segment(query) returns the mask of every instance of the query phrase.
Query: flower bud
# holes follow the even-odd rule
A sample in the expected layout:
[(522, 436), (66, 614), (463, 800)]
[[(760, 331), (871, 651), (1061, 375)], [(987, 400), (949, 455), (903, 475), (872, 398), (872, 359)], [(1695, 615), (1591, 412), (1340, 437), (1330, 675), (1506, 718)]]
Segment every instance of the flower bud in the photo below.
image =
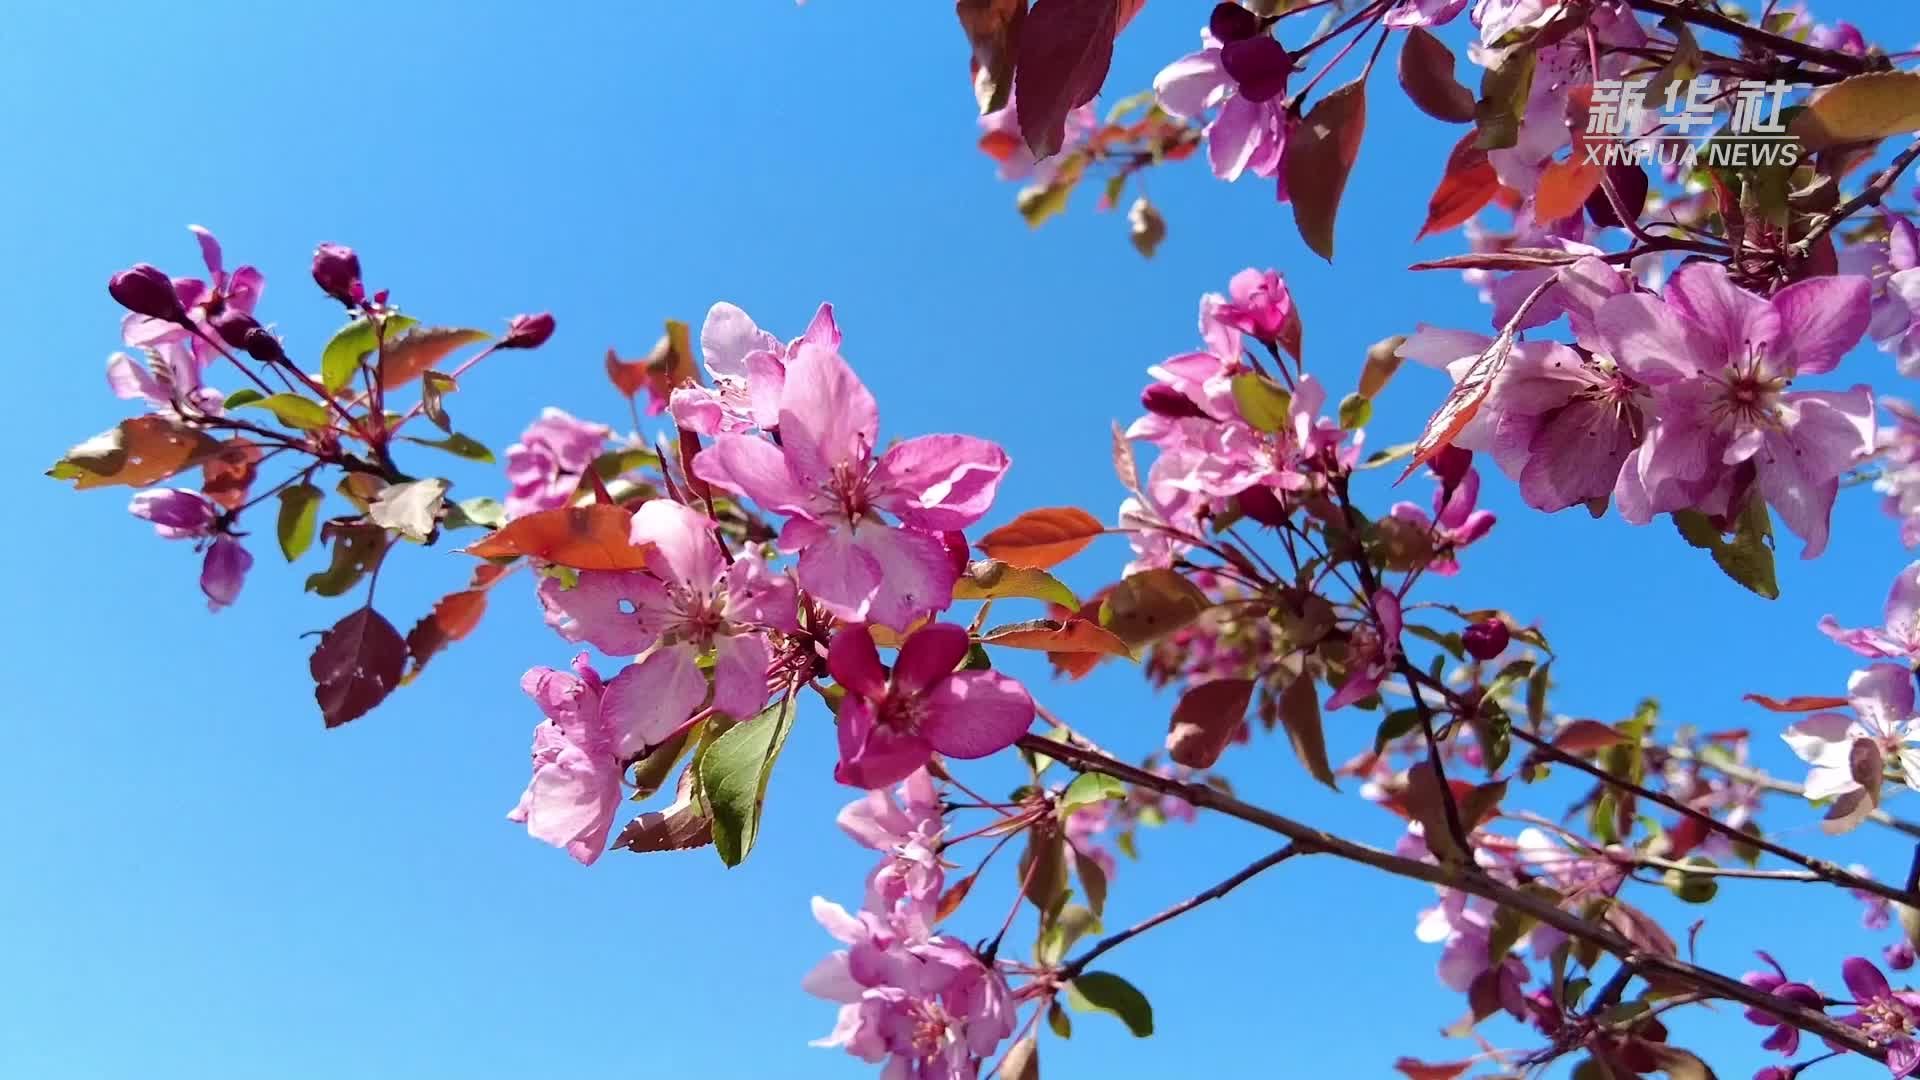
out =
[(1251, 37), (1260, 31), (1260, 18), (1254, 12), (1234, 2), (1217, 3), (1210, 16), (1208, 29), (1215, 39), (1224, 44)]
[(1888, 966), (1895, 970), (1904, 971), (1913, 967), (1916, 961), (1916, 955), (1914, 947), (1908, 943), (1903, 941), (1887, 946), (1884, 951), (1883, 956)]
[(1436, 453), (1429, 461), (1429, 466), (1440, 481), (1445, 490), (1450, 491), (1458, 486), (1472, 466), (1473, 455), (1471, 451), (1449, 444)]
[(134, 313), (170, 322), (187, 323), (187, 315), (171, 280), (164, 272), (149, 264), (141, 263), (113, 275), (109, 282), (109, 293), (115, 301)]
[(1248, 518), (1263, 525), (1277, 528), (1285, 524), (1288, 516), (1284, 506), (1271, 488), (1260, 484), (1241, 491), (1236, 497), (1236, 505), (1240, 512)]
[(1475, 659), (1482, 662), (1491, 661), (1505, 651), (1510, 641), (1510, 632), (1504, 621), (1497, 618), (1490, 618), (1466, 628), (1461, 635), (1463, 644), (1467, 652)]
[(238, 349), (244, 349), (249, 335), (260, 328), (257, 320), (247, 313), (229, 307), (223, 309), (209, 319), (209, 323), (221, 339), (229, 346)]
[(203, 592), (207, 597), (210, 610), (217, 611), (234, 602), (241, 590), (246, 575), (253, 563), (252, 557), (235, 538), (222, 535), (206, 551), (200, 581)]
[(218, 508), (201, 493), (187, 489), (169, 488), (154, 488), (140, 491), (133, 496), (129, 506), (129, 513), (153, 524), (157, 533), (168, 540), (206, 536), (218, 515)]
[(510, 321), (508, 331), (497, 347), (506, 348), (532, 349), (540, 347), (549, 339), (555, 328), (555, 319), (550, 313), (543, 313), (515, 315)]
[(315, 250), (312, 265), (312, 275), (317, 285), (328, 295), (349, 307), (359, 305), (365, 297), (357, 255), (351, 248), (331, 243), (321, 243)]
[(1141, 404), (1149, 413), (1170, 419), (1203, 418), (1207, 415), (1198, 404), (1170, 385), (1156, 382), (1146, 386), (1141, 395)]
[[(1636, 222), (1643, 213), (1649, 192), (1649, 180), (1642, 167), (1632, 164), (1617, 164), (1606, 167), (1605, 173), (1626, 211)], [(1613, 207), (1604, 184), (1595, 188), (1586, 203), (1587, 213), (1595, 225), (1602, 227), (1618, 227), (1623, 224)]]
[(1279, 96), (1285, 91), (1294, 66), (1294, 57), (1276, 40), (1268, 34), (1257, 34), (1244, 40), (1226, 43), (1221, 50), (1221, 63), (1226, 72), (1236, 83), (1240, 96), (1251, 102), (1264, 102)]

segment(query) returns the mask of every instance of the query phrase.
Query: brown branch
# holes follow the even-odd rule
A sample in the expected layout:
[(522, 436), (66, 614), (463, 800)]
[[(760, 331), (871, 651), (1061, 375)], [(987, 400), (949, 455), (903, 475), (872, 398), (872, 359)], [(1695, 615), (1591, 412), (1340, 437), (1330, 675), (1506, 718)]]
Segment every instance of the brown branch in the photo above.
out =
[(1698, 26), (1723, 33), (1776, 54), (1791, 57), (1844, 72), (1856, 74), (1871, 70), (1872, 66), (1867, 60), (1834, 50), (1811, 45), (1691, 4), (1669, 0), (1628, 0), (1629, 6), (1642, 12), (1680, 19)]
[(1302, 852), (1296, 844), (1288, 845), (1258, 860), (1221, 882), (1131, 927), (1102, 939), (1080, 956), (1062, 966), (1059, 971), (1059, 978), (1064, 981), (1070, 980), (1082, 972), (1093, 959), (1132, 938), (1214, 899), (1218, 899), (1252, 877)]
[[(1805, 799), (1805, 789), (1803, 785), (1775, 777), (1767, 773), (1730, 762), (1704, 757), (1687, 748), (1675, 746), (1663, 747), (1649, 742), (1648, 749), (1719, 772), (1735, 782), (1747, 784), (1756, 788)], [(1915, 838), (1920, 838), (1920, 824), (1893, 816), (1883, 809), (1877, 808), (1867, 816), (1872, 821)]]
[(1174, 780), (1076, 746), (1029, 734), (1021, 737), (1016, 745), (1048, 756), (1079, 772), (1096, 772), (1249, 822), (1290, 839), (1304, 852), (1324, 853), (1400, 876), (1466, 892), (1521, 912), (1630, 963), (1643, 975), (1663, 977), (1687, 984), (1713, 996), (1760, 1009), (1799, 1029), (1880, 1061), (1886, 1052), (1853, 1029), (1813, 1010), (1672, 956), (1644, 950), (1618, 933), (1566, 912), (1553, 903), (1499, 881), (1471, 864), (1442, 865), (1412, 860), (1332, 834), (1246, 803), (1210, 787)]
[(1822, 217), (1794, 247), (1796, 253), (1804, 256), (1811, 247), (1849, 217), (1867, 207), (1879, 205), (1886, 194), (1898, 183), (1900, 175), (1920, 156), (1920, 140), (1916, 140), (1898, 155), (1859, 193)]

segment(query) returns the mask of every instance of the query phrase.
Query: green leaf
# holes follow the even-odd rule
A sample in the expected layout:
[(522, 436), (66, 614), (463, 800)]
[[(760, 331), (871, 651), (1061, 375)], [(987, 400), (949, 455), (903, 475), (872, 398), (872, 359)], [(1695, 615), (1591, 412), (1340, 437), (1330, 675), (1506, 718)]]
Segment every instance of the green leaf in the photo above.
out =
[(280, 547), (288, 562), (296, 561), (311, 545), (315, 534), (319, 509), (324, 500), (324, 492), (309, 482), (281, 490), (278, 496), (280, 503), (277, 521), (277, 534)]
[(1076, 904), (1069, 904), (1063, 907), (1059, 915), (1041, 936), (1036, 952), (1041, 963), (1048, 966), (1056, 965), (1080, 938), (1089, 933), (1099, 933), (1101, 929), (1100, 918), (1089, 908)]
[(1730, 578), (1763, 598), (1778, 599), (1779, 591), (1775, 571), (1770, 518), (1765, 504), (1760, 498), (1751, 498), (1736, 524), (1734, 539), (1727, 541), (1704, 514), (1691, 510), (1675, 511), (1672, 516), (1681, 534), (1692, 546), (1710, 551), (1715, 562)]
[(1278, 432), (1289, 424), (1291, 415), (1291, 396), (1286, 390), (1265, 376), (1255, 373), (1246, 373), (1232, 377), (1231, 388), (1236, 405), (1243, 419), (1257, 430), (1268, 433)]
[(1390, 742), (1410, 734), (1419, 727), (1419, 714), (1417, 709), (1409, 707), (1390, 712), (1383, 720), (1377, 729), (1374, 745), (1374, 753), (1381, 753)]
[(1125, 979), (1108, 972), (1085, 972), (1066, 986), (1069, 1006), (1084, 1012), (1098, 1011), (1110, 1013), (1123, 1021), (1131, 1033), (1137, 1037), (1149, 1037), (1154, 1031), (1151, 1005), (1143, 994)]
[(321, 539), (332, 543), (332, 560), (327, 570), (307, 576), (305, 588), (321, 596), (333, 597), (343, 595), (378, 561), (386, 546), (387, 534), (381, 527), (369, 524), (342, 524), (336, 521), (328, 523), (321, 528)]
[(225, 409), (230, 410), (258, 402), (264, 399), (265, 395), (258, 390), (249, 387), (237, 390), (228, 396), (222, 405)]
[(452, 529), (468, 527), (479, 527), (497, 529), (506, 522), (504, 506), (497, 499), (482, 496), (468, 499), (451, 505), (447, 508), (444, 519), (445, 528)]
[(390, 485), (383, 489), (368, 506), (367, 515), (374, 523), (417, 542), (424, 542), (434, 531), (449, 482), (441, 478), (430, 478)]
[(1066, 789), (1058, 800), (1057, 809), (1063, 817), (1080, 808), (1111, 800), (1124, 800), (1127, 796), (1127, 790), (1121, 782), (1104, 774), (1091, 772), (1080, 775)]
[[(1713, 900), (1718, 890), (1717, 878), (1710, 874), (1692, 873), (1675, 868), (1668, 868), (1663, 875), (1663, 883), (1678, 899), (1691, 904), (1703, 904)], [(1709, 859), (1699, 856), (1692, 856), (1683, 861), (1688, 865), (1712, 870), (1717, 865)]]
[[(365, 357), (378, 347), (375, 324), (363, 317), (353, 320), (334, 334), (322, 351), (321, 370), (321, 385), (330, 392), (337, 393), (350, 383)], [(389, 341), (409, 327), (417, 324), (417, 320), (401, 315), (387, 315), (384, 320), (384, 333)]]
[(704, 748), (694, 763), (704, 798), (712, 817), (714, 846), (728, 867), (739, 865), (750, 852), (757, 836), (759, 821), (772, 768), (784, 744), (792, 721), (792, 698), (784, 698), (752, 719), (731, 728)]
[(1047, 1015), (1047, 1021), (1050, 1029), (1058, 1036), (1063, 1039), (1071, 1039), (1072, 1027), (1070, 1016), (1062, 1009), (1057, 1000), (1049, 1004)]
[(244, 404), (248, 407), (261, 408), (270, 411), (283, 425), (300, 430), (319, 430), (329, 426), (329, 413), (321, 403), (297, 394), (282, 392)]
[(1038, 228), (1047, 220), (1064, 210), (1078, 177), (1076, 171), (1069, 180), (1058, 178), (1048, 183), (1031, 185), (1021, 190), (1016, 197), (1016, 206), (1022, 217), (1031, 228)]
[(1819, 150), (1836, 145), (1871, 141), (1920, 129), (1920, 73), (1897, 71), (1856, 75), (1819, 91), (1789, 124), (1789, 130), (1808, 150)]
[(998, 560), (987, 559), (972, 562), (965, 573), (956, 581), (952, 595), (955, 600), (979, 600), (1009, 598), (1032, 598), (1059, 605), (1070, 611), (1076, 611), (1082, 606), (1073, 591), (1046, 571), (1033, 568), (1015, 567)]
[(456, 432), (442, 439), (430, 440), (409, 436), (400, 436), (404, 440), (420, 445), (445, 451), (468, 460), (484, 463), (492, 463), (496, 460), (493, 452), (485, 445), (470, 437)]
[(1338, 410), (1338, 419), (1342, 429), (1350, 431), (1363, 427), (1371, 420), (1372, 404), (1370, 399), (1356, 392), (1347, 394), (1340, 403)]
[(451, 376), (437, 371), (430, 371), (423, 373), (421, 397), (423, 411), (430, 421), (444, 432), (452, 433), (450, 419), (444, 408), (444, 397), (457, 389), (457, 384)]
[(1287, 187), (1298, 231), (1309, 248), (1331, 263), (1333, 258), (1335, 222), (1348, 178), (1362, 142), (1366, 120), (1365, 79), (1361, 78), (1335, 89), (1315, 104), (1289, 138), (1285, 163)]
[(1510, 148), (1517, 144), (1520, 126), (1533, 85), (1537, 56), (1531, 45), (1509, 50), (1487, 67), (1482, 79), (1481, 94), (1475, 110), (1476, 135), (1475, 146), (1485, 150)]

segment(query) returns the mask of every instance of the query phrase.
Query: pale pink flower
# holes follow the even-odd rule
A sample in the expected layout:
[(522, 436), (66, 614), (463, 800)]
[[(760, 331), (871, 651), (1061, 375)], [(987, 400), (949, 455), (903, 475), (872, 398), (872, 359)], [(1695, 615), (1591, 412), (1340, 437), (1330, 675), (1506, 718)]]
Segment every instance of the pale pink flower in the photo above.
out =
[(923, 768), (910, 773), (898, 786), (898, 798), (877, 788), (843, 808), (835, 820), (842, 830), (861, 844), (886, 856), (869, 879), (868, 907), (886, 911), (899, 902), (923, 906), (928, 913), (937, 905), (944, 883), (944, 869), (939, 852), (940, 839), (945, 827), (941, 806), (931, 775)]
[(1888, 763), (1898, 763), (1904, 781), (1920, 790), (1920, 717), (1915, 717), (1913, 676), (1906, 668), (1891, 664), (1876, 664), (1854, 673), (1848, 681), (1848, 698), (1856, 716), (1828, 712), (1818, 713), (1788, 727), (1782, 735), (1794, 753), (1811, 766), (1804, 790), (1809, 801), (1834, 800), (1822, 828), (1831, 833), (1845, 832), (1857, 825), (1879, 803), (1882, 778)]
[(724, 432), (746, 432), (758, 428), (771, 429), (777, 426), (787, 363), (804, 343), (837, 350), (842, 340), (831, 304), (822, 303), (803, 335), (784, 345), (757, 325), (747, 313), (731, 303), (721, 302), (711, 306), (699, 333), (704, 366), (713, 386), (682, 386), (671, 391), (670, 410), (677, 425), (708, 436)]
[(1469, 466), (1456, 482), (1448, 483), (1443, 479), (1434, 496), (1432, 517), (1413, 502), (1398, 502), (1389, 509), (1390, 517), (1429, 534), (1437, 554), (1427, 568), (1443, 576), (1457, 573), (1459, 569), (1456, 553), (1483, 538), (1497, 521), (1494, 513), (1476, 508), (1480, 482), (1478, 471)]
[(1822, 618), (1818, 627), (1837, 642), (1864, 657), (1914, 660), (1920, 658), (1920, 562), (1914, 562), (1905, 567), (1896, 578), (1885, 603), (1883, 628), (1842, 629), (1831, 614)]
[(1402, 629), (1402, 612), (1399, 597), (1385, 587), (1374, 592), (1368, 618), (1356, 624), (1349, 640), (1348, 674), (1346, 680), (1324, 706), (1329, 710), (1338, 709), (1372, 695), (1393, 669), (1400, 653), (1399, 639)]
[(568, 505), (577, 489), (582, 476), (600, 454), (610, 430), (604, 425), (582, 421), (559, 409), (549, 406), (506, 452), (506, 473), (510, 486), (504, 505), (508, 518)]
[(224, 395), (219, 390), (203, 385), (202, 378), (205, 362), (196, 358), (186, 345), (179, 341), (167, 341), (143, 347), (148, 357), (145, 363), (124, 352), (110, 354), (107, 365), (107, 382), (114, 395), (123, 400), (144, 400), (153, 411), (169, 415), (179, 415), (183, 410), (216, 417), (224, 414)]
[(953, 624), (931, 623), (910, 634), (901, 645), (891, 676), (882, 665), (870, 631), (863, 625), (842, 628), (829, 643), (828, 667), (836, 682), (847, 691), (838, 709), (839, 762), (835, 770), (836, 779), (854, 786), (874, 788), (897, 782), (925, 765), (934, 751), (955, 758), (982, 758), (1010, 746), (1031, 725), (1035, 706), (1025, 689), (1014, 679), (993, 670), (955, 671), (971, 647), (966, 629)]
[(533, 668), (522, 678), (522, 689), (537, 702), (548, 719), (535, 728), (532, 754), (533, 778), (507, 819), (526, 824), (531, 837), (564, 849), (582, 864), (591, 865), (605, 849), (608, 830), (622, 802), (622, 765), (615, 751), (615, 738), (601, 714), (602, 683), (583, 653), (573, 661), (574, 676), (548, 668)]
[[(959, 569), (936, 533), (965, 529), (987, 513), (1009, 461), (998, 445), (965, 435), (928, 435), (902, 441), (876, 456), (878, 417), (876, 401), (837, 352), (825, 346), (802, 343), (789, 364), (779, 406), (779, 443), (746, 434), (724, 433), (694, 459), (693, 472), (710, 483), (755, 500), (763, 509), (789, 517), (777, 540), (781, 551), (796, 552), (799, 585), (831, 613), (850, 621), (872, 621), (898, 630), (949, 605)], [(883, 510), (897, 517), (903, 527), (890, 526), (879, 514)]]

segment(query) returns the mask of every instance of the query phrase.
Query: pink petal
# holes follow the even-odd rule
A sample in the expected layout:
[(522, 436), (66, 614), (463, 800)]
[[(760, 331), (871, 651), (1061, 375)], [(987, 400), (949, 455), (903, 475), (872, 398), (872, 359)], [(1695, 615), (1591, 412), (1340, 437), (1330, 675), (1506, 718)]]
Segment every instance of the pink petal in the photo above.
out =
[(601, 702), (601, 725), (613, 733), (617, 754), (624, 759), (641, 755), (663, 742), (689, 718), (707, 696), (707, 680), (698, 667), (691, 648), (685, 645), (663, 647), (637, 664), (625, 668), (608, 683)]
[(1811, 765), (1820, 765), (1844, 760), (1844, 748), (1852, 740), (1849, 731), (1853, 724), (1853, 719), (1839, 713), (1825, 712), (1815, 714), (1785, 728), (1781, 736), (1798, 758)]
[(748, 354), (757, 350), (779, 350), (779, 340), (760, 329), (745, 311), (731, 303), (722, 302), (712, 305), (699, 332), (704, 365), (712, 375), (744, 379), (747, 374), (745, 361)]
[(765, 438), (739, 434), (723, 434), (693, 459), (693, 470), (698, 477), (736, 494), (746, 496), (771, 513), (808, 515), (806, 494), (789, 468), (789, 457)]
[(221, 248), (217, 240), (210, 231), (199, 225), (188, 225), (189, 230), (194, 233), (202, 252), (203, 260), (213, 280), (218, 284), (224, 277), (224, 268)]
[(878, 700), (886, 695), (887, 675), (870, 632), (865, 625), (854, 625), (841, 628), (830, 641), (828, 655), (828, 669), (837, 684), (862, 697)]
[(970, 638), (965, 628), (951, 623), (930, 623), (909, 635), (902, 644), (892, 673), (892, 685), (896, 694), (914, 697), (919, 696), (952, 674), (970, 650)]
[(844, 784), (871, 789), (880, 788), (900, 781), (927, 762), (932, 749), (918, 733), (894, 729), (878, 723), (874, 703), (865, 697), (850, 695), (841, 702), (838, 718), (838, 740), (841, 756), (834, 773), (836, 780)]
[(1193, 119), (1211, 107), (1230, 82), (1220, 61), (1220, 49), (1211, 48), (1182, 57), (1160, 71), (1153, 80), (1153, 88), (1161, 108), (1179, 119)]
[(107, 383), (116, 397), (127, 400), (142, 399), (158, 402), (166, 402), (166, 394), (144, 365), (125, 353), (113, 353), (107, 364)]
[(1035, 714), (1032, 699), (1018, 681), (994, 671), (969, 671), (955, 674), (936, 685), (925, 698), (926, 715), (920, 730), (934, 749), (948, 756), (971, 759), (988, 756), (1013, 744), (1029, 727)]
[(746, 361), (748, 401), (752, 422), (763, 429), (769, 429), (778, 425), (780, 404), (784, 394), (786, 370), (784, 363), (771, 352), (759, 351), (749, 355)]
[(1265, 111), (1260, 104), (1237, 95), (1227, 98), (1215, 119), (1206, 129), (1209, 163), (1216, 177), (1226, 181), (1234, 181), (1245, 170), (1259, 147), (1264, 128)]
[(798, 342), (837, 350), (842, 342), (842, 335), (837, 325), (834, 309), (831, 303), (822, 302)]
[(792, 578), (785, 573), (773, 571), (757, 553), (750, 552), (738, 558), (727, 572), (727, 599), (725, 613), (729, 621), (790, 631), (797, 627), (797, 591)]
[(667, 499), (650, 499), (633, 512), (630, 541), (637, 545), (651, 545), (662, 558), (664, 576), (671, 583), (692, 591), (708, 594), (715, 592), (721, 575), (726, 571), (726, 564), (713, 533), (714, 523), (704, 515), (686, 506)]
[(870, 791), (861, 798), (845, 806), (836, 817), (836, 824), (851, 837), (864, 846), (877, 851), (889, 852), (913, 826), (888, 794), (880, 791)]
[(568, 641), (589, 643), (609, 655), (628, 656), (639, 654), (653, 645), (670, 621), (677, 619), (664, 586), (644, 572), (579, 571), (575, 587), (567, 589), (555, 578), (543, 578), (536, 593), (549, 614), (548, 623)]
[[(872, 615), (875, 595), (881, 586), (881, 570), (875, 559), (858, 545), (848, 529), (810, 530), (810, 542), (798, 547), (800, 553), (796, 568), (798, 583), (814, 600), (840, 619), (853, 622), (866, 622)], [(795, 522), (790, 522), (781, 539), (782, 549), (792, 550), (786, 535)], [(867, 531), (880, 532), (880, 527), (870, 525)], [(886, 625), (904, 628), (891, 622)]]
[[(960, 573), (938, 537), (910, 530), (876, 527), (870, 524), (859, 529), (851, 538), (854, 549), (864, 554), (876, 569), (877, 577), (869, 614), (870, 621), (902, 631), (924, 615), (946, 609), (952, 602), (952, 589)], [(802, 554), (803, 585), (806, 553)]]
[(1861, 957), (1851, 957), (1842, 962), (1843, 980), (1857, 1002), (1864, 1003), (1890, 998), (1892, 994), (1891, 988), (1884, 975), (1873, 963)]
[(753, 718), (766, 705), (769, 695), (767, 673), (772, 659), (762, 635), (722, 635), (715, 640), (714, 693), (713, 707), (715, 711), (741, 721)]
[(1872, 284), (1867, 278), (1856, 276), (1832, 276), (1804, 279), (1773, 295), (1770, 306), (1778, 313), (1796, 375), (1821, 374), (1832, 370), (1846, 353), (1860, 342), (1872, 317)]
[(1848, 686), (1849, 702), (1865, 725), (1881, 734), (1894, 734), (1914, 713), (1915, 691), (1913, 676), (1909, 670), (1899, 665), (1881, 663), (1871, 665), (1850, 675)]
[(803, 344), (790, 363), (782, 397), (779, 425), (783, 448), (793, 475), (804, 487), (822, 488), (832, 480), (836, 467), (862, 468), (871, 455), (877, 438), (878, 412), (873, 396), (841, 357), (830, 349)]
[(1673, 306), (1647, 294), (1636, 293), (1609, 298), (1600, 306), (1595, 318), (1595, 334), (1598, 342), (1620, 367), (1641, 381), (1656, 385), (1695, 377), (1704, 365), (1716, 370), (1725, 363), (1726, 355), (1704, 332), (1682, 319)]
[(1748, 344), (1774, 341), (1780, 333), (1779, 316), (1764, 299), (1733, 284), (1724, 266), (1718, 263), (1702, 260), (1686, 264), (1677, 270), (1667, 284), (1664, 295), (1670, 305), (1700, 328), (1712, 346), (1717, 362), (1706, 365), (1712, 367), (1749, 354)]
[(911, 527), (931, 531), (961, 530), (977, 522), (991, 507), (999, 483), (1009, 465), (1009, 458), (997, 444), (964, 435), (928, 435), (900, 442), (881, 456), (873, 481), (872, 499)]

